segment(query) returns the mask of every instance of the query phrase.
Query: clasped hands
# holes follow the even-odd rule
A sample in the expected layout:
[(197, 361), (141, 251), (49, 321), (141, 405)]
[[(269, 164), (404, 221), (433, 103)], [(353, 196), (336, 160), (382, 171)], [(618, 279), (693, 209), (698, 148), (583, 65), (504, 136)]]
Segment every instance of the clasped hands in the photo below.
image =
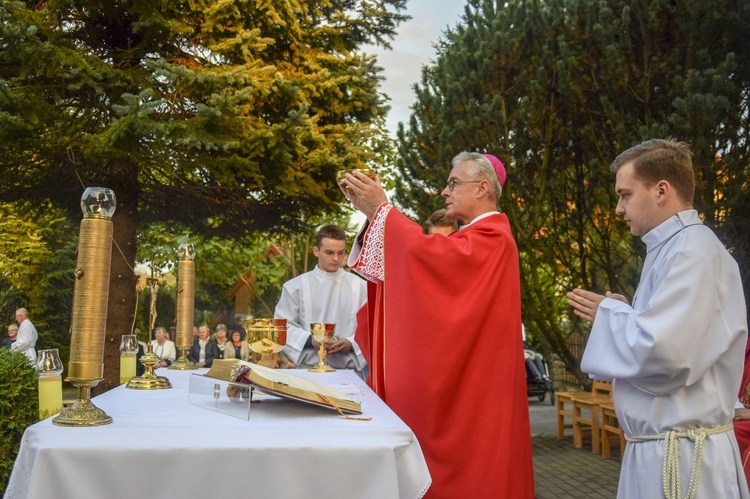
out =
[(577, 288), (572, 291), (567, 293), (568, 302), (576, 315), (591, 323), (593, 323), (600, 304), (605, 298), (612, 298), (623, 302), (627, 304), (627, 300), (623, 295), (612, 293), (607, 291), (604, 295)]
[(382, 188), (380, 176), (377, 174), (374, 180), (358, 171), (354, 170), (346, 174), (343, 181), (339, 186), (342, 192), (351, 203), (370, 220), (371, 220), (380, 205), (388, 201), (384, 189)]

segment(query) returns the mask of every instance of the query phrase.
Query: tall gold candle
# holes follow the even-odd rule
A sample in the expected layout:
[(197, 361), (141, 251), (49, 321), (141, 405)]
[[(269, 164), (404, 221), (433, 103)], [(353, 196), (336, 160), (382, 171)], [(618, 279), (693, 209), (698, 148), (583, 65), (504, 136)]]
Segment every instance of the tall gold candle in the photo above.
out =
[(111, 423), (112, 419), (90, 402), (90, 389), (98, 384), (103, 378), (104, 367), (103, 362), (111, 257), (111, 245), (113, 230), (111, 219), (116, 207), (115, 193), (108, 188), (90, 187), (84, 191), (81, 202), (84, 217), (81, 223), (71, 325), (71, 350), (67, 376), (78, 389), (78, 402), (54, 419), (53, 424), (65, 426), (91, 426)]
[(113, 228), (111, 220), (92, 216), (88, 216), (81, 221), (81, 227), (78, 260), (78, 267), (81, 271), (75, 284), (74, 293), (70, 360), (68, 368), (69, 379), (103, 379), (103, 360), (108, 294), (111, 260), (111, 241)]
[(195, 278), (195, 250), (194, 245), (187, 243), (179, 245), (178, 252), (179, 257), (178, 266), (176, 310), (176, 333), (175, 344), (180, 353), (179, 358), (168, 367), (168, 369), (186, 370), (191, 369), (197, 369), (197, 365), (186, 357), (193, 342), (194, 310)]

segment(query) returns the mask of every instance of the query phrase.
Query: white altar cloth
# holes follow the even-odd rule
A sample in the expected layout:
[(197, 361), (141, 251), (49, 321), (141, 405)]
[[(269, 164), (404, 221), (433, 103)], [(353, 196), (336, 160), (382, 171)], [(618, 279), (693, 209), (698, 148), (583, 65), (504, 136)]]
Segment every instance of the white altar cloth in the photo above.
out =
[(126, 389), (123, 385), (93, 399), (93, 403), (114, 419), (113, 424), (96, 427), (54, 427), (51, 417), (26, 429), (6, 492), (6, 499), (26, 498), (127, 499), (183, 497), (246, 497), (291, 499), (309, 497), (353, 499), (420, 498), (429, 487), (430, 477), (420, 446), (412, 432), (353, 371), (320, 374), (297, 370), (288, 372), (315, 380), (346, 392), (346, 397), (361, 401), (364, 417), (372, 417), (372, 421), (350, 421), (332, 410), (263, 395), (262, 402), (251, 406), (249, 422), (187, 403), (190, 375), (207, 371), (177, 371), (158, 369), (157, 374), (169, 378), (172, 389), (147, 391)]

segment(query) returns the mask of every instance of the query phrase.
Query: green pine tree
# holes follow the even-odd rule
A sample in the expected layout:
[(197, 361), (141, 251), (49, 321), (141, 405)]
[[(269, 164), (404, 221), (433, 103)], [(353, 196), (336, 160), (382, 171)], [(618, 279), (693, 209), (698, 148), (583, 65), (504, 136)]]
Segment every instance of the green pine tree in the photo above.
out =
[(253, 231), (298, 227), (300, 220), (325, 211), (339, 212), (340, 194), (334, 178), (338, 169), (378, 163), (387, 153), (382, 121), (388, 106), (378, 90), (379, 71), (374, 58), (359, 51), (364, 43), (387, 44), (401, 21), (406, 0), (388, 0), (376, 3), (349, 0), (248, 2), (244, 0), (123, 0), (119, 1), (57, 0), (38, 2), (8, 0), (0, 4), (0, 162), (6, 181), (0, 185), (0, 201), (11, 202), (48, 200), (71, 211), (75, 220), (83, 187), (98, 185), (113, 189), (117, 197), (105, 357), (105, 390), (117, 383), (118, 336), (130, 330), (135, 299), (134, 267), (138, 229), (161, 222), (185, 226), (201, 234), (230, 236)]
[[(750, 4), (723, 0), (675, 2), (656, 0), (634, 3), (621, 0), (537, 0), (506, 2), (470, 0), (460, 24), (443, 35), (435, 65), (425, 68), (409, 125), (399, 130), (397, 166), (402, 182), (394, 198), (422, 220), (443, 203), (437, 196), (445, 185), (452, 156), (465, 149), (496, 154), (507, 164), (508, 178), (500, 206), (509, 216), (521, 253), (524, 323), (546, 353), (557, 352), (571, 372), (578, 372), (578, 355), (565, 344), (570, 333), (586, 333), (586, 328), (570, 314), (564, 293), (576, 286), (632, 294), (639, 277), (641, 242), (631, 237), (614, 210), (616, 202), (609, 165), (617, 153), (647, 138), (675, 136), (692, 144), (699, 183), (695, 204), (735, 254), (748, 256), (748, 129), (750, 93), (750, 63), (745, 47), (750, 25)], [(738, 258), (748, 284), (750, 260)]]

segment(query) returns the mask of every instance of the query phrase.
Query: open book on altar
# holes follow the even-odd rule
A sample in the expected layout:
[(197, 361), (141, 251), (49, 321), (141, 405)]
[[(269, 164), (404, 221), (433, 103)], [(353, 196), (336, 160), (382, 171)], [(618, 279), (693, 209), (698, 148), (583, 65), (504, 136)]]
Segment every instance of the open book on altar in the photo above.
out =
[(356, 414), (362, 414), (360, 402), (348, 399), (340, 392), (315, 381), (311, 380), (263, 366), (237, 359), (215, 359), (206, 376), (239, 383), (249, 384), (265, 393), (333, 409)]

